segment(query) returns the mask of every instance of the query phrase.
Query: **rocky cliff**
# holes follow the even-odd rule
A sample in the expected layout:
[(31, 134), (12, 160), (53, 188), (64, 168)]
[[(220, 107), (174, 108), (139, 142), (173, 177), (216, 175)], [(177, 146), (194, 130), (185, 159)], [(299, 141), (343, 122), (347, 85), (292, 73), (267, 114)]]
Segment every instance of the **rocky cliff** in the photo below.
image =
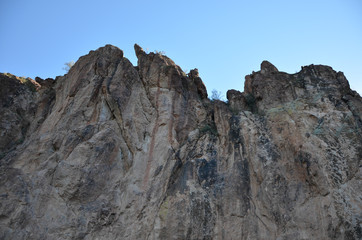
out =
[(244, 92), (232, 90), (227, 92), (228, 103), (208, 99), (206, 89), (196, 69), (187, 74), (165, 55), (145, 52), (135, 44), (138, 66), (134, 67), (119, 48), (107, 45), (80, 58), (66, 75), (52, 79), (26, 79), (7, 74), (0, 74), (0, 127), (0, 239), (361, 239), (362, 199), (361, 172), (362, 146), (362, 101), (360, 96), (350, 88), (344, 75), (327, 66), (313, 65), (302, 67), (300, 72), (292, 74), (282, 72), (265, 60), (258, 71), (246, 76)]

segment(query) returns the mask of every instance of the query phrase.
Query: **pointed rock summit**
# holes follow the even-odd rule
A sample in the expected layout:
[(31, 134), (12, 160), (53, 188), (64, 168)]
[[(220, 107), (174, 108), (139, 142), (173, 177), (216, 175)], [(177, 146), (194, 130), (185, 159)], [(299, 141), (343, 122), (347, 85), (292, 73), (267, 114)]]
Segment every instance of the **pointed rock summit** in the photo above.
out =
[(144, 50), (137, 44), (134, 45), (135, 52), (137, 57), (139, 57), (139, 55), (144, 54), (145, 54)]
[(267, 61), (263, 61), (261, 64), (261, 73), (263, 74), (267, 73), (271, 73), (275, 72), (274, 73), (278, 72), (278, 70), (274, 65)]

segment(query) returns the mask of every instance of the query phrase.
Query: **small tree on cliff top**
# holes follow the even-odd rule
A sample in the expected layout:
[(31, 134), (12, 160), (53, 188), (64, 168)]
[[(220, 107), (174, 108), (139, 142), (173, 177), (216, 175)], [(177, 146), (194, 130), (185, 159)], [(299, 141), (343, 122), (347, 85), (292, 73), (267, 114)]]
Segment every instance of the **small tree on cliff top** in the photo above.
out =
[(221, 100), (222, 102), (222, 96), (221, 92), (216, 90), (217, 89), (213, 89), (212, 92), (211, 96), (211, 100)]
[(70, 68), (75, 64), (74, 61), (69, 61), (71, 62), (66, 62), (64, 65), (66, 66), (62, 68), (64, 69), (62, 70), (66, 70), (64, 71), (69, 72)]

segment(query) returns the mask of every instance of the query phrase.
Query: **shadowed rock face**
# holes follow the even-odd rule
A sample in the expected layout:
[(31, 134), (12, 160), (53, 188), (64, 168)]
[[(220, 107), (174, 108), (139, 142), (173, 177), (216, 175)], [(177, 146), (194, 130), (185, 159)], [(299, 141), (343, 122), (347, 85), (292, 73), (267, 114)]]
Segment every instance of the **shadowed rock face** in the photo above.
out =
[(246, 76), (245, 92), (227, 91), (228, 103), (208, 100), (206, 89), (196, 68), (187, 75), (168, 57), (152, 53), (147, 54), (136, 44), (135, 49), (139, 64), (135, 68), (117, 47), (107, 45), (80, 58), (67, 74), (54, 80), (21, 81), (14, 76), (1, 74), (0, 185), (0, 239), (357, 239), (361, 239), (361, 214), (362, 104), (361, 97), (350, 89), (344, 74), (326, 66), (310, 65), (293, 75), (281, 72), (269, 62), (264, 61), (259, 72)]

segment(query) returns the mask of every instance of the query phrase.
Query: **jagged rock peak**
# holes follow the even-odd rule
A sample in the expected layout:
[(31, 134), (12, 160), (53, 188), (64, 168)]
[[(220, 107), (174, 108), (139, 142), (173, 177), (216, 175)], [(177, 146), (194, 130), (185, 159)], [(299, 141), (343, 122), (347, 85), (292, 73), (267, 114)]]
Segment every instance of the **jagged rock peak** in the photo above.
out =
[(106, 44), (106, 45), (95, 50), (90, 51), (88, 55), (82, 56), (84, 57), (86, 56), (95, 54), (99, 56), (106, 56), (110, 58), (112, 58), (112, 56), (119, 58), (123, 58), (123, 51), (117, 47), (113, 45), (109, 44)]
[(261, 63), (261, 72), (262, 74), (267, 73), (279, 72), (278, 71), (278, 70), (274, 65), (269, 62), (265, 60)]
[(193, 79), (200, 77), (199, 76), (199, 72), (197, 68), (190, 70), (190, 72), (188, 74), (189, 77)]
[(134, 47), (137, 58), (139, 58), (139, 55), (144, 54), (146, 54), (144, 50), (142, 49), (143, 48), (138, 45), (139, 44), (134, 44)]
[[(137, 44), (135, 44), (134, 47), (136, 55), (138, 59), (138, 64), (139, 74), (142, 80), (150, 86), (158, 86), (164, 88), (174, 88), (184, 93), (188, 92), (191, 94), (196, 93), (203, 99), (207, 98), (207, 91), (205, 86), (200, 77), (197, 69), (191, 70), (187, 76), (183, 71), (173, 60), (166, 56), (162, 54), (153, 52), (147, 53)], [(154, 76), (156, 73), (165, 76), (161, 79), (158, 77)], [(148, 77), (150, 69), (153, 73), (152, 78)]]

